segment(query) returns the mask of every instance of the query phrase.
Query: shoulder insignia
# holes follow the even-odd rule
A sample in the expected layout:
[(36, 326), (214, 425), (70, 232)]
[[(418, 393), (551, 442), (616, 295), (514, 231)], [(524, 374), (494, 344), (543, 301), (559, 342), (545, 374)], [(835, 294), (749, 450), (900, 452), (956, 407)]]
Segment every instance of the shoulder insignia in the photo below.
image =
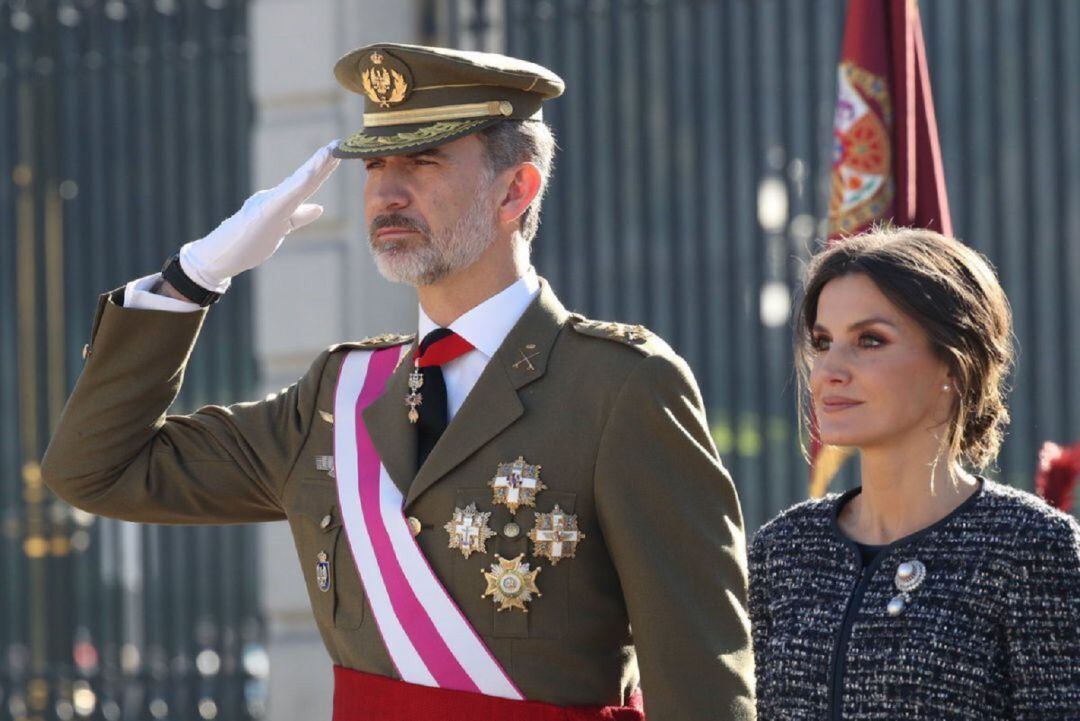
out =
[(370, 337), (357, 341), (346, 342), (337, 344), (331, 347), (330, 351), (335, 351), (347, 349), (374, 349), (404, 345), (413, 342), (415, 336), (411, 334), (405, 334), (387, 333)]
[(642, 325), (634, 325), (622, 323), (582, 319), (572, 325), (577, 332), (587, 335), (618, 341), (628, 345), (637, 346), (642, 345), (656, 336)]

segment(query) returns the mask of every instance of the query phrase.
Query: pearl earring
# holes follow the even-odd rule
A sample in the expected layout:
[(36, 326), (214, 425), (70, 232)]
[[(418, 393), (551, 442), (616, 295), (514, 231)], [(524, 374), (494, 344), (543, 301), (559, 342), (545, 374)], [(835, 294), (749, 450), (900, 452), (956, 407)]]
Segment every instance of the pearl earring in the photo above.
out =
[(950, 390), (950, 386), (949, 384), (945, 384), (942, 386), (942, 390), (946, 392), (947, 392)]

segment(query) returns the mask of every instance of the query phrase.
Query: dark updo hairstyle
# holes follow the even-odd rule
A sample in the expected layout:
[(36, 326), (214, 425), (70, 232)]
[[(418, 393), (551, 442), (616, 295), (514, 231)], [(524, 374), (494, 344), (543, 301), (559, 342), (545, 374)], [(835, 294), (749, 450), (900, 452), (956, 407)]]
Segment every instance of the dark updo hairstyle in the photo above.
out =
[(796, 331), (796, 353), (804, 407), (804, 423), (811, 403), (807, 390), (812, 357), (811, 341), (821, 291), (830, 280), (853, 274), (865, 274), (896, 307), (919, 324), (926, 333), (935, 352), (949, 367), (957, 394), (945, 444), (950, 458), (965, 460), (974, 469), (983, 469), (996, 458), (1010, 416), (1005, 403), (1006, 379), (1014, 359), (1010, 306), (989, 261), (976, 251), (951, 238), (929, 230), (901, 228), (878, 228), (837, 242), (809, 261)]

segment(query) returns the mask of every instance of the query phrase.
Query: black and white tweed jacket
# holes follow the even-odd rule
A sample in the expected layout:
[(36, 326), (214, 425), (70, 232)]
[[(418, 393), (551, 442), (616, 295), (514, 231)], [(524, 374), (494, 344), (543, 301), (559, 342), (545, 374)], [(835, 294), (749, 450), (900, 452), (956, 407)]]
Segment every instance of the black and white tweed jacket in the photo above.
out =
[[(864, 570), (856, 544), (842, 534), (836, 521), (839, 510), (859, 489), (797, 504), (761, 528), (750, 548), (750, 605), (756, 666), (758, 721), (909, 720), (942, 721), (956, 719), (1046, 721), (1080, 721), (1080, 525), (1033, 495), (984, 479), (979, 490), (946, 518), (885, 548)], [(926, 577), (910, 594), (899, 615), (890, 615), (886, 607), (898, 594), (896, 575), (901, 562), (920, 561)]]

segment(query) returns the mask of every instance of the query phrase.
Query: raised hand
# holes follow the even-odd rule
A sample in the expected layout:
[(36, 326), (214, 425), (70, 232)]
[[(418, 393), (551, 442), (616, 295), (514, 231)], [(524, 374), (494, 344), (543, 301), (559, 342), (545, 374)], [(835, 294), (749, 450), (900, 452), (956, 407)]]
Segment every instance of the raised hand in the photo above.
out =
[(222, 293), (229, 287), (232, 277), (261, 264), (271, 257), (288, 233), (315, 221), (324, 212), (321, 205), (303, 202), (314, 194), (341, 162), (330, 155), (337, 141), (333, 141), (317, 151), (291, 175), (273, 188), (259, 191), (246, 200), (241, 209), (224, 221), (207, 236), (185, 244), (180, 251), (180, 265), (186, 275), (207, 290)]

